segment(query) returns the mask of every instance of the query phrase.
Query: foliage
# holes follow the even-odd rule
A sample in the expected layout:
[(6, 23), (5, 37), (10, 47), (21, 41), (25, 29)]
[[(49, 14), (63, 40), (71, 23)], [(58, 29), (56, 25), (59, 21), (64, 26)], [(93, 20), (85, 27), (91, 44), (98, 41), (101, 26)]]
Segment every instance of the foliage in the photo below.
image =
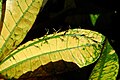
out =
[[(115, 51), (110, 44), (105, 36), (97, 32), (85, 29), (70, 29), (66, 31), (58, 32), (57, 31), (54, 33), (49, 35), (47, 34), (40, 38), (37, 38), (22, 45), (18, 46), (23, 40), (34, 23), (38, 13), (39, 12), (41, 7), (45, 7), (46, 1), (40, 0), (7, 0), (6, 3), (5, 17), (4, 20), (0, 37), (0, 73), (7, 79), (24, 79), (26, 78), (22, 76), (29, 74), (28, 78), (36, 77), (51, 76), (56, 77), (58, 80), (59, 78), (53, 75), (58, 74), (62, 74), (67, 71), (71, 71), (75, 68), (71, 68), (71, 65), (68, 65), (68, 61), (69, 62), (75, 63), (79, 68), (82, 68), (96, 62), (97, 60), (97, 63), (94, 68), (89, 78), (91, 80), (102, 80), (111, 79), (116, 80), (116, 77), (118, 73), (119, 68), (118, 57)], [(98, 15), (94, 17), (93, 19), (94, 15), (89, 15), (91, 16), (91, 20), (93, 24), (94, 25), (98, 16)], [(46, 69), (44, 69), (46, 65), (48, 65), (49, 64)], [(58, 61), (62, 61), (62, 63), (60, 62)], [(45, 80), (43, 79), (41, 78), (41, 80)]]
[(96, 21), (99, 16), (99, 14), (90, 14), (91, 19), (93, 26), (95, 25)]

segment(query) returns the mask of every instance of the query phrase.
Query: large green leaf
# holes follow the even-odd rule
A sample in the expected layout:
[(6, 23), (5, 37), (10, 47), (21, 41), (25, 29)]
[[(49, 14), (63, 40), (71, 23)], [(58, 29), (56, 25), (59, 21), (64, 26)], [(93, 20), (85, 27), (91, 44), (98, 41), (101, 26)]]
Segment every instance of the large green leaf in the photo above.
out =
[(17, 47), (24, 38), (26, 35), (28, 31), (29, 31), (33, 24), (40, 9), (40, 8), (42, 5), (43, 0), (7, 0), (6, 2), (6, 6), (5, 17), (3, 25), (2, 30), (0, 37), (0, 61), (1, 61), (12, 51)]
[[(45, 65), (49, 63), (50, 62), (56, 62), (60, 60), (63, 60), (67, 62), (72, 62), (76, 64), (81, 68), (95, 62), (99, 57), (102, 49), (102, 45), (105, 37), (101, 34), (97, 32), (88, 30), (80, 29), (72, 29), (65, 32), (58, 33), (45, 36), (41, 38), (30, 41), (19, 47), (14, 51), (5, 59), (1, 62), (0, 67), (0, 73), (4, 75), (9, 78), (15, 77), (13, 78), (19, 78), (21, 75), (26, 73), (30, 71), (33, 71), (42, 65)], [(57, 66), (59, 66), (58, 64)], [(69, 68), (68, 66), (67, 68)]]
[(100, 58), (92, 72), (90, 78), (90, 80), (116, 80), (116, 79), (118, 72), (119, 68), (118, 57), (117, 55), (109, 43), (107, 39), (103, 48), (102, 54)]

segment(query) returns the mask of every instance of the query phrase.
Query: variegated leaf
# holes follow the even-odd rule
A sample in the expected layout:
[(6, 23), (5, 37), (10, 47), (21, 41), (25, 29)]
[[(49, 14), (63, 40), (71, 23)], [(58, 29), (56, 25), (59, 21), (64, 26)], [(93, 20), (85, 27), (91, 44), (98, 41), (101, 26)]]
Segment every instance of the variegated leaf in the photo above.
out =
[(5, 17), (3, 25), (2, 30), (0, 37), (0, 61), (1, 61), (11, 52), (19, 45), (26, 35), (28, 31), (29, 31), (33, 24), (42, 5), (43, 0), (7, 0), (6, 2), (6, 6)]
[(8, 56), (0, 65), (0, 73), (4, 75), (9, 78), (15, 77), (13, 78), (18, 78), (22, 75), (30, 71), (33, 71), (39, 67), (43, 65), (45, 65), (51, 62), (56, 62), (60, 60), (62, 60), (68, 62), (72, 62), (76, 64), (81, 68), (88, 65), (93, 63), (99, 58), (104, 40), (105, 37), (101, 34), (97, 32), (88, 30), (80, 29), (72, 29), (65, 32), (62, 32), (55, 34), (48, 35), (41, 38), (30, 41), (19, 47)]

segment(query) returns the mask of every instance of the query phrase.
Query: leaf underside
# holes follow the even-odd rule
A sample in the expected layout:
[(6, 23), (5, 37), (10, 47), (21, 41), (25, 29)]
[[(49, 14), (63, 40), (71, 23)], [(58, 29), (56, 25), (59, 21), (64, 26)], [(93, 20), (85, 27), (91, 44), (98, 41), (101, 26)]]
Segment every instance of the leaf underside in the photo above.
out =
[(71, 29), (67, 31), (54, 34), (48, 35), (38, 39), (34, 39), (33, 41), (30, 41), (19, 47), (9, 55), (6, 59), (1, 62), (0, 66), (0, 70), (2, 74), (9, 78), (15, 77), (13, 78), (18, 78), (22, 75), (30, 71), (33, 71), (39, 67), (43, 65), (45, 65), (51, 62), (56, 62), (62, 60), (68, 62), (72, 62), (76, 64), (81, 68), (90, 64), (94, 62), (99, 58), (104, 40), (105, 37), (99, 33), (98, 33), (94, 31), (87, 30), (81, 29)]

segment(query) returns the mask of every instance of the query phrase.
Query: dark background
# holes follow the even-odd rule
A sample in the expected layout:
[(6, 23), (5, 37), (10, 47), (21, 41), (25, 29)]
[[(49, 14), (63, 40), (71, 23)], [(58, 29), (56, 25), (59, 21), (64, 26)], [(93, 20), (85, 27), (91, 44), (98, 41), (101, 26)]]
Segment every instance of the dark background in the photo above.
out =
[[(83, 29), (88, 29), (96, 31), (101, 33), (107, 37), (109, 41), (112, 46), (116, 51), (117, 55), (118, 54), (120, 60), (120, 47), (119, 30), (118, 17), (119, 19), (118, 12), (118, 5), (120, 5), (116, 3), (118, 3), (117, 0), (73, 0), (72, 5), (71, 3), (69, 6), (69, 4), (72, 0), (69, 0), (67, 1), (69, 2), (65, 2), (65, 0), (48, 0), (48, 1), (44, 7), (43, 7), (39, 13), (35, 22), (32, 28), (28, 33), (26, 37), (21, 44), (25, 43), (26, 42), (35, 38), (38, 38), (46, 34), (46, 29), (49, 29), (49, 34), (55, 32), (54, 29), (57, 31), (57, 30), (62, 29), (59, 31), (63, 31), (69, 29), (69, 24), (71, 27), (72, 28), (79, 28), (79, 26)], [(92, 68), (93, 68), (94, 64), (91, 65), (87, 67), (83, 68), (84, 73), (83, 76), (88, 77), (91, 72)], [(89, 15), (92, 14), (100, 14), (100, 15), (97, 20), (95, 26), (93, 26)], [(87, 78), (83, 79), (85, 80)], [(69, 75), (68, 77), (70, 77)]]

